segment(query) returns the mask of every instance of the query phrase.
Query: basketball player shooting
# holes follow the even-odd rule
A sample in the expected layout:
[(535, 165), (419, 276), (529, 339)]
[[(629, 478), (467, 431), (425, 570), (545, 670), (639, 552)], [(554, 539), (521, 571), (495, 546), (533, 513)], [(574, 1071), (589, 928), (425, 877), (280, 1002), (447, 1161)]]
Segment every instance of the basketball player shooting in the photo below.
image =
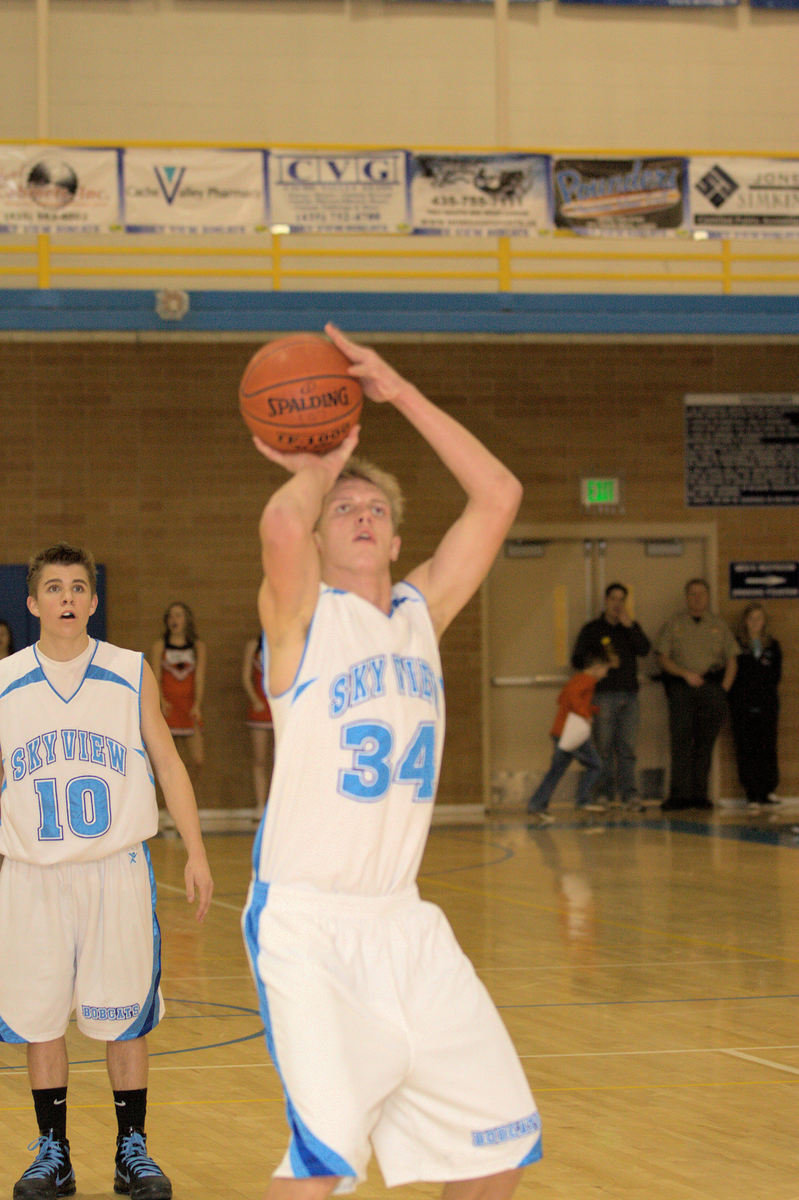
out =
[(517, 511), (522, 490), (516, 478), (465, 428), (433, 404), (376, 354), (328, 324), (325, 331), (351, 362), (351, 370), (372, 402), (392, 404), (431, 446), (467, 494), (465, 507), (430, 558), (393, 585), (391, 569), (399, 554), (402, 496), (394, 477), (353, 457), (358, 429), (328, 455), (282, 454), (255, 440), (260, 452), (291, 474), (266, 503), (260, 522), (263, 570), (258, 606), (267, 646), (266, 688), (276, 731), (276, 759), (267, 809), (255, 842), (253, 875), (242, 924), (271, 1052), (286, 1092), (292, 1140), (267, 1190), (268, 1200), (318, 1200), (362, 1182), (373, 1149), (388, 1187), (423, 1180), (443, 1183), (445, 1200), (507, 1200), (518, 1183), (522, 1167), (541, 1158), (540, 1120), (517, 1054), (495, 1007), (457, 943), (441, 910), (420, 900), (415, 880), (428, 834), (442, 755), (444, 704), (438, 640), (484, 579)]

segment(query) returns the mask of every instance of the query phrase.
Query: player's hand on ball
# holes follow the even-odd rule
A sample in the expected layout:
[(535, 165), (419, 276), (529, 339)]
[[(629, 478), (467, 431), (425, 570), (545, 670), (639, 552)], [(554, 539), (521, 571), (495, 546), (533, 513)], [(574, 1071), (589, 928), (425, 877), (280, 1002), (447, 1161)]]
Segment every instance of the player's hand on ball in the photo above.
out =
[(359, 381), (366, 395), (372, 400), (379, 403), (394, 403), (405, 382), (401, 376), (372, 349), (362, 346), (346, 337), (331, 321), (325, 325), (325, 331), (330, 340), (351, 360), (350, 374)]
[(317, 469), (321, 466), (325, 469), (331, 471), (331, 481), (335, 480), (357, 445), (361, 427), (357, 424), (351, 430), (343, 442), (325, 455), (307, 452), (286, 453), (275, 450), (256, 436), (253, 437), (253, 442), (260, 453), (269, 460), (282, 467), (290, 473), (295, 474), (305, 468), (311, 467)]

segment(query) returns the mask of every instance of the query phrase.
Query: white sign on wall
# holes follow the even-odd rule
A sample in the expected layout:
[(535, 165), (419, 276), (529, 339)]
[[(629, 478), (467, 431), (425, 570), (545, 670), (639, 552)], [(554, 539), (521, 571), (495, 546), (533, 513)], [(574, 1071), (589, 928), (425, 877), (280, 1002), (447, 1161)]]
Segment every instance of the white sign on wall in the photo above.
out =
[(690, 190), (693, 229), (726, 236), (799, 236), (799, 159), (778, 159), (747, 157), (699, 157), (690, 159)]
[(414, 232), (422, 234), (521, 236), (534, 234), (550, 226), (548, 191), (548, 158), (540, 155), (517, 153), (497, 155), (452, 154), (418, 154), (413, 156), (411, 167), (411, 201)]
[(59, 233), (107, 233), (120, 229), (118, 174), (120, 153), (116, 148), (96, 149), (32, 145), (28, 146), (0, 146), (0, 232), (18, 234)]
[(123, 201), (125, 230), (134, 233), (211, 234), (250, 234), (266, 231), (264, 152), (260, 150), (178, 149), (133, 149), (125, 151), (123, 159)]
[(369, 150), (349, 152), (283, 149), (269, 151), (267, 169), (270, 223), (274, 231), (300, 233), (409, 233), (407, 188), (407, 153), (403, 150)]

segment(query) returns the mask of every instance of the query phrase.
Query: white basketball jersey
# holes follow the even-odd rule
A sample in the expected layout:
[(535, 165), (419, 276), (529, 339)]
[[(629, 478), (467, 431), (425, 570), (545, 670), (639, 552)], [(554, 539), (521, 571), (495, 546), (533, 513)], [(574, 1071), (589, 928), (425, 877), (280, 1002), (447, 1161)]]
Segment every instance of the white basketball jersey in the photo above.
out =
[(74, 693), (62, 696), (48, 680), (34, 646), (0, 661), (0, 740), (4, 774), (0, 803), (0, 855), (39, 865), (99, 859), (154, 836), (159, 825), (154, 780), (141, 735), (140, 718), (143, 655), (98, 641)]
[(393, 588), (390, 616), (357, 595), (322, 585), (298, 674), (291, 688), (280, 696), (268, 694), (275, 726), (276, 754), (267, 810), (254, 847), (255, 874), (262, 882), (371, 896), (406, 890), (416, 878), (429, 829), (440, 767), (445, 721), (443, 687), (437, 641), (424, 597), (413, 586), (402, 582)]

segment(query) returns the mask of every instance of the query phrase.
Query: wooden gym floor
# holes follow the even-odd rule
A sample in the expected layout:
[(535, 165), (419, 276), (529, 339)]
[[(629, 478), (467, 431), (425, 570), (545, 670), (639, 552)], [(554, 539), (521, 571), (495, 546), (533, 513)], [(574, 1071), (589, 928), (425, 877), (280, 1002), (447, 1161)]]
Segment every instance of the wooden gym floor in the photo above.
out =
[[(796, 1017), (799, 998), (799, 839), (789, 811), (666, 820), (653, 811), (584, 825), (565, 812), (548, 829), (532, 829), (518, 816), (474, 826), (435, 826), (419, 880), (423, 896), (441, 904), (502, 1012), (522, 1058), (544, 1121), (544, 1160), (526, 1171), (517, 1197), (546, 1200), (798, 1200), (799, 1036)], [(151, 844), (164, 942), (163, 988), (169, 1013), (152, 1037), (148, 1131), (150, 1150), (173, 1180), (175, 1200), (257, 1200), (286, 1142), (281, 1091), (267, 1056), (238, 926), (248, 880), (251, 834), (218, 834), (207, 839), (218, 891), (205, 926), (198, 929), (182, 897), (182, 853), (176, 841), (160, 837)], [(102, 1055), (70, 1027), (69, 1131), (80, 1199), (98, 1200), (111, 1194), (115, 1123)], [(26, 1148), (36, 1134), (21, 1046), (0, 1046), (0, 1196), (10, 1196), (14, 1182), (31, 1160)], [(427, 1184), (387, 1191), (375, 1166), (358, 1196), (435, 1197), (440, 1189)]]

